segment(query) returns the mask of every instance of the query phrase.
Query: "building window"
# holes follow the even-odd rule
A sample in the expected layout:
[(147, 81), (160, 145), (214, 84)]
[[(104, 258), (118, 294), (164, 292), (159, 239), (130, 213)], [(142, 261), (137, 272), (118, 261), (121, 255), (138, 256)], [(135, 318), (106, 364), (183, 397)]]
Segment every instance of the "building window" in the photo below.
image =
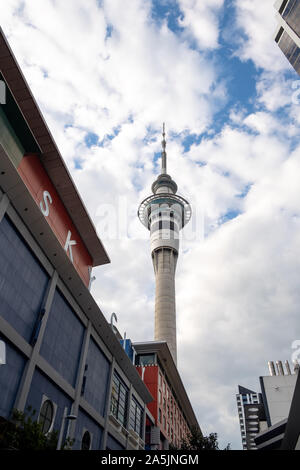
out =
[(47, 399), (43, 403), (41, 408), (38, 422), (41, 424), (42, 428), (42, 432), (45, 434), (49, 431), (53, 422), (54, 414), (54, 406), (52, 402), (51, 401)]
[(119, 377), (115, 371), (113, 378), (112, 392), (111, 401), (111, 413), (124, 427), (126, 423), (126, 415), (128, 395), (128, 389), (123, 382)]
[(299, 37), (299, 35), (300, 29), (299, 31), (300, 10), (300, 6), (298, 1), (290, 1), (283, 12), (282, 16), (286, 21), (291, 28), (296, 32)]
[(129, 422), (130, 428), (134, 430), (140, 437), (142, 434), (142, 426), (143, 410), (142, 408), (135, 399), (136, 398), (132, 398), (130, 410), (130, 418)]
[(144, 355), (139, 355), (137, 356), (136, 365), (144, 366), (147, 365), (154, 365), (155, 363), (155, 354), (146, 354)]
[(82, 438), (81, 446), (81, 450), (90, 450), (91, 444), (91, 436), (89, 432), (87, 431), (85, 431)]
[(296, 71), (298, 73), (300, 73), (300, 49), (290, 36), (289, 37), (288, 33), (284, 32), (281, 37), (278, 43), (279, 47), (280, 48)]
[(159, 419), (160, 424), (162, 421), (161, 417), (162, 419), (162, 413), (160, 407), (159, 409), (159, 415), (158, 413)]

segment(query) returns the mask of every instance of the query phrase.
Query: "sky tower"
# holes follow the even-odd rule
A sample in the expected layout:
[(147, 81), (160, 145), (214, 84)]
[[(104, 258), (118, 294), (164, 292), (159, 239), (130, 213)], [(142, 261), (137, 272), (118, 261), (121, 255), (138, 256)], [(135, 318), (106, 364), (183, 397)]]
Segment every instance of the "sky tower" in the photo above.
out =
[(179, 231), (187, 224), (191, 217), (191, 208), (189, 203), (183, 198), (177, 195), (177, 185), (167, 173), (167, 162), (165, 132), (165, 125), (163, 124), (162, 156), (161, 173), (152, 185), (152, 195), (143, 200), (139, 207), (138, 212), (139, 219), (150, 232), (151, 254), (154, 268), (156, 285), (155, 298), (155, 328), (154, 339), (158, 341), (167, 341), (171, 353), (175, 363), (177, 366), (176, 323), (175, 278), (175, 273), (179, 247)]

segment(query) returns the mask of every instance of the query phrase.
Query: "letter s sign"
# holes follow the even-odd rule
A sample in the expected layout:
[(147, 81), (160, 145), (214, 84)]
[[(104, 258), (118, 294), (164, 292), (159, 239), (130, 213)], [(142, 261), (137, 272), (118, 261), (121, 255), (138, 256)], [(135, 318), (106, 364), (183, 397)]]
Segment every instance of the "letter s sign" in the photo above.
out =
[[(48, 191), (44, 191), (43, 194), (44, 205), (43, 207), (43, 202), (40, 202), (40, 207), (42, 212), (45, 217), (48, 217), (50, 212), (49, 204), (52, 204), (52, 198), (49, 192)], [(48, 202), (49, 199), (49, 203)]]

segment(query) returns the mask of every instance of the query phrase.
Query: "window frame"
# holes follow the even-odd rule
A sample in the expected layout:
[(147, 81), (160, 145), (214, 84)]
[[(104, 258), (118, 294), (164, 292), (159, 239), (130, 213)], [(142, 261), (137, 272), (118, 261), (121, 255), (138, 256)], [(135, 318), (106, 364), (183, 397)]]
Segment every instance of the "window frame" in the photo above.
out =
[[(56, 416), (57, 409), (57, 405), (48, 396), (44, 395), (43, 395), (38, 417), (38, 422), (41, 426), (43, 434), (47, 435), (52, 432)], [(50, 404), (52, 408), (52, 415), (51, 419), (50, 424), (47, 430), (45, 432), (44, 427), (45, 421), (42, 422), (42, 418), (44, 418), (45, 417), (41, 415), (43, 408), (47, 402), (48, 403)]]

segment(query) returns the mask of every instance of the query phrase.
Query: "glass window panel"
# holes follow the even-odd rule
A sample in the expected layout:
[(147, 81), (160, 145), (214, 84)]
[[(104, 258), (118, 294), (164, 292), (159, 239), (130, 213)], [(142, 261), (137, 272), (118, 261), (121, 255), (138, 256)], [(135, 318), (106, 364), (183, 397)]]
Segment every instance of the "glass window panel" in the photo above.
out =
[(285, 20), (290, 27), (300, 36), (300, 1), (298, 0), (290, 0), (282, 15)]
[(128, 396), (128, 390), (126, 386), (122, 382), (118, 375), (114, 372), (113, 383), (112, 393), (111, 400), (111, 412), (120, 422), (123, 426), (125, 425), (126, 417), (127, 400)]

